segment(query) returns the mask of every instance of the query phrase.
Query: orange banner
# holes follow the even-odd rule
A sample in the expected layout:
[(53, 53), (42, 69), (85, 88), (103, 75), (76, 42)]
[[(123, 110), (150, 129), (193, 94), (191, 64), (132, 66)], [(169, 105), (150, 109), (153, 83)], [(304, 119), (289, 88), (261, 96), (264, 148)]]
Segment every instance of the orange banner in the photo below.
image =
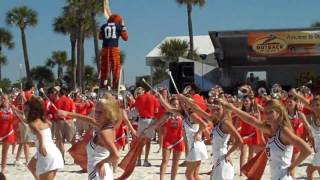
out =
[(320, 55), (320, 31), (286, 31), (282, 32), (252, 32), (248, 33), (249, 56), (254, 57), (270, 57), (293, 56), (313, 56)]

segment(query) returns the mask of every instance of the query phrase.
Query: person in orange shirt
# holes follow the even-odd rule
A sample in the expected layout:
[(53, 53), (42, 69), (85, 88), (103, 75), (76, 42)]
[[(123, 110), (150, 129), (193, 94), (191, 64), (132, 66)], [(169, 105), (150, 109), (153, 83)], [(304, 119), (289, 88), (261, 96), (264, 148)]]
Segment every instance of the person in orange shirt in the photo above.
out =
[(129, 40), (128, 39), (128, 35), (126, 27), (124, 26), (124, 22), (121, 16), (117, 14), (112, 14), (109, 18), (107, 22), (101, 26), (99, 35), (99, 39), (104, 41), (103, 42), (103, 46), (101, 60), (101, 67), (100, 88), (106, 88), (106, 86), (105, 82), (110, 76), (110, 68), (112, 71), (112, 88), (117, 90), (119, 79), (121, 62), (120, 57), (119, 39), (120, 37), (125, 41)]
[[(138, 96), (135, 101), (133, 105), (137, 110), (139, 115), (138, 126), (138, 136), (140, 136), (146, 128), (147, 128), (153, 123), (153, 119), (157, 109), (157, 101), (156, 97), (149, 92), (149, 88), (147, 86), (145, 87), (139, 87), (142, 91), (142, 95)], [(148, 160), (149, 151), (150, 153), (151, 140), (154, 136), (154, 131), (150, 131), (147, 135), (148, 139), (145, 145), (146, 145), (145, 154), (145, 158), (143, 166), (148, 167), (152, 166)], [(141, 159), (139, 159), (137, 165), (141, 167)], [(139, 158), (141, 155), (140, 153)]]
[[(72, 143), (74, 138), (75, 132), (75, 127), (74, 122), (72, 118), (67, 116), (68, 117), (58, 118), (56, 119), (55, 124), (56, 124), (55, 129), (56, 144), (64, 157), (64, 144), (65, 140), (66, 140), (71, 143)], [(66, 88), (62, 87), (60, 90), (60, 95), (59, 99), (55, 102), (55, 107), (56, 105), (57, 109), (62, 110), (69, 112), (75, 112), (75, 106), (73, 101), (71, 98), (67, 97), (67, 92)]]
[[(22, 148), (24, 149), (24, 153), (26, 162), (27, 164), (29, 161), (29, 143), (31, 143), (33, 141), (30, 134), (31, 133), (30, 130), (29, 126), (24, 123), (20, 121), (19, 124), (19, 130), (20, 134), (19, 141), (18, 151), (17, 152), (15, 164), (21, 165), (20, 164), (22, 163), (19, 161), (20, 157)], [(15, 99), (13, 103), (13, 105), (21, 111), (22, 109), (23, 111), (23, 104), (31, 99), (32, 96), (35, 89), (35, 84), (34, 86), (33, 82), (27, 81), (23, 90)]]

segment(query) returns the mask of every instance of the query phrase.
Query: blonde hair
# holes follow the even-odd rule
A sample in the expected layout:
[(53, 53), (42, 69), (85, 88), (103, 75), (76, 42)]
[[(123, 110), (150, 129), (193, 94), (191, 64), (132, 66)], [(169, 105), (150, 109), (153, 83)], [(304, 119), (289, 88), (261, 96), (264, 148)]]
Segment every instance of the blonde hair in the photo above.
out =
[(104, 98), (100, 99), (97, 103), (97, 106), (101, 106), (104, 113), (104, 115), (107, 121), (112, 122), (110, 123), (115, 124), (120, 121), (121, 121), (123, 117), (122, 116), (122, 111), (117, 100), (115, 98), (111, 98), (112, 97), (108, 98)]
[(267, 101), (266, 106), (267, 107), (271, 108), (273, 110), (278, 111), (276, 112), (280, 113), (279, 123), (280, 127), (287, 127), (292, 130), (293, 130), (290, 119), (289, 118), (288, 114), (286, 109), (279, 100), (275, 99), (272, 99)]

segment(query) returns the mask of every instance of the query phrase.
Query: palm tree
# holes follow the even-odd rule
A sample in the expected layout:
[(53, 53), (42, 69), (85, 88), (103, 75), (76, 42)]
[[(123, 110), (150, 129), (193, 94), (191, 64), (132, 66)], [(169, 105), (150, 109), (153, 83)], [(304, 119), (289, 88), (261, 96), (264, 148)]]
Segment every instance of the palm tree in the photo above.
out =
[(7, 63), (7, 57), (1, 53), (0, 54), (0, 80), (2, 80), (2, 66), (6, 65)]
[(96, 78), (98, 75), (94, 68), (92, 66), (86, 65), (85, 66), (85, 79), (84, 83), (86, 88), (87, 89), (94, 86), (98, 84), (99, 80)]
[(47, 59), (46, 66), (50, 67), (51, 68), (55, 67), (57, 65), (58, 68), (57, 69), (58, 80), (61, 81), (63, 80), (63, 70), (64, 68), (67, 64), (68, 63), (67, 54), (65, 51), (55, 51), (53, 52), (51, 57)]
[(192, 18), (192, 8), (193, 6), (198, 5), (200, 7), (204, 6), (206, 2), (206, 0), (176, 0), (176, 2), (180, 5), (185, 5), (187, 6), (188, 24), (189, 38), (190, 48), (188, 54), (188, 58), (190, 59), (194, 59), (194, 48), (193, 35)]
[(55, 32), (60, 33), (65, 35), (69, 35), (71, 47), (71, 60), (72, 64), (71, 69), (71, 79), (72, 89), (76, 89), (76, 70), (77, 66), (76, 51), (77, 33), (76, 28), (77, 28), (76, 21), (76, 16), (75, 12), (71, 9), (65, 7), (63, 13), (63, 15), (55, 18), (54, 20), (53, 27)]
[(160, 51), (162, 56), (166, 57), (169, 61), (170, 62), (178, 62), (180, 56), (181, 57), (185, 57), (188, 51), (189, 44), (187, 41), (178, 39), (172, 39), (166, 41), (160, 45)]
[(0, 53), (2, 49), (2, 47), (6, 47), (6, 48), (10, 49), (14, 48), (14, 44), (12, 34), (10, 33), (11, 32), (3, 28), (0, 28)]
[(89, 10), (91, 23), (91, 30), (93, 37), (94, 42), (95, 58), (97, 63), (96, 63), (98, 75), (100, 72), (100, 66), (101, 66), (99, 49), (98, 40), (98, 28), (97, 24), (96, 19), (97, 14), (101, 14), (103, 11), (103, 1), (89, 0), (85, 1), (88, 3)]
[(31, 9), (26, 6), (22, 6), (20, 7), (16, 7), (7, 12), (6, 19), (7, 24), (11, 25), (15, 25), (19, 27), (21, 32), (21, 37), (22, 41), (23, 51), (24, 58), (26, 70), (28, 80), (31, 80), (30, 72), (30, 68), (28, 56), (27, 46), (25, 30), (28, 26), (32, 27), (36, 26), (38, 21), (37, 18), (37, 12)]
[(48, 82), (45, 84), (50, 83), (48, 84), (53, 84), (53, 83), (55, 79), (54, 74), (48, 67), (44, 66), (37, 66), (33, 68), (32, 68), (30, 72), (30, 74), (34, 80), (39, 81), (37, 82), (43, 81)]

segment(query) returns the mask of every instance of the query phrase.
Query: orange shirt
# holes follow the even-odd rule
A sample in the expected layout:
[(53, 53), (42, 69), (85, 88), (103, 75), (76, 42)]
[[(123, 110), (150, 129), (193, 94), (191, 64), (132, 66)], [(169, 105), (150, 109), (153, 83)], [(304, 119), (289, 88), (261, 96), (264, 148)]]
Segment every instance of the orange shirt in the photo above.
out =
[[(55, 104), (57, 108), (58, 109), (70, 112), (73, 112), (75, 109), (75, 105), (72, 99), (64, 95), (60, 97)], [(71, 119), (67, 117), (66, 117), (65, 119)]]
[(134, 105), (138, 111), (140, 117), (147, 118), (153, 118), (156, 110), (157, 108), (157, 101), (156, 97), (152, 95), (148, 92), (147, 92), (142, 95), (138, 96), (138, 97), (135, 102)]
[(194, 94), (192, 97), (193, 101), (194, 99), (195, 104), (199, 106), (201, 109), (205, 111), (207, 108), (206, 103), (203, 97), (198, 94)]
[[(22, 103), (21, 94), (19, 94), (14, 100), (13, 105), (15, 106), (20, 110), (22, 110)], [(30, 89), (29, 91), (24, 91), (24, 98), (27, 100), (25, 101), (29, 101), (32, 97), (33, 93)], [(24, 101), (23, 99), (23, 103), (25, 103)]]

